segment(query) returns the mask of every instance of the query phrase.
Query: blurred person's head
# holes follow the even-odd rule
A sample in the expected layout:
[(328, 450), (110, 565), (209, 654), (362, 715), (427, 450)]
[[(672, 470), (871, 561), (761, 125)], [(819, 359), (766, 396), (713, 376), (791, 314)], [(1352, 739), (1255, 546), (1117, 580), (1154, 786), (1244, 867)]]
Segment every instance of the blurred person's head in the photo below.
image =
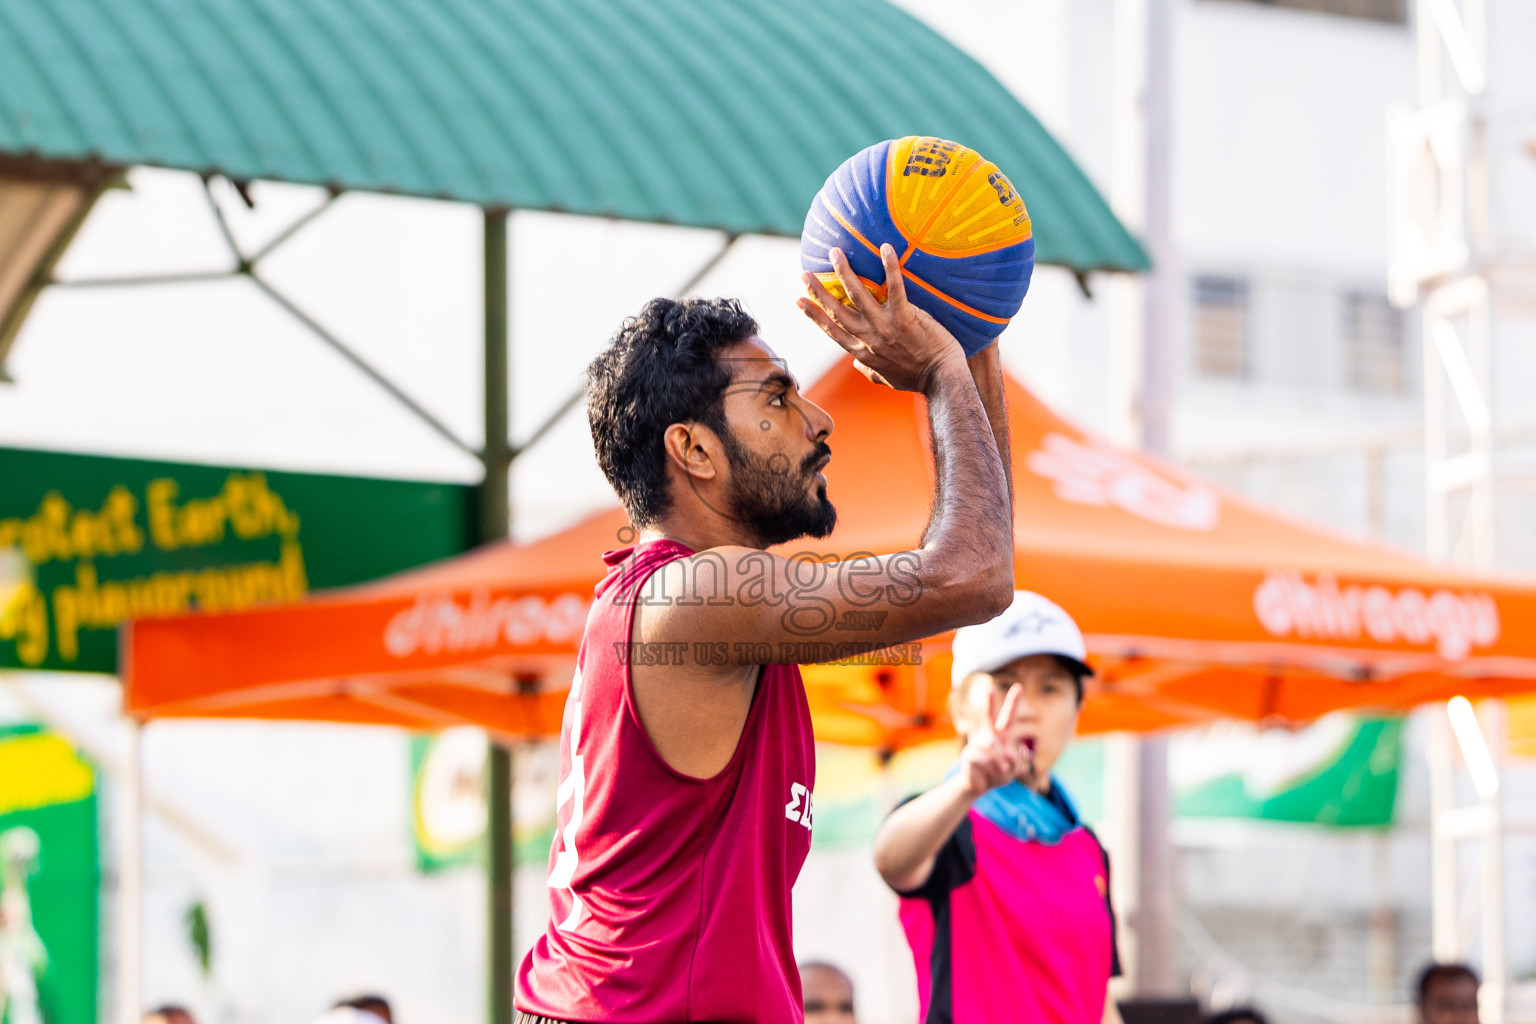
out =
[(664, 520), (682, 516), (737, 534), (741, 543), (765, 547), (804, 536), (826, 537), (837, 520), (820, 471), (830, 458), (831, 417), (799, 393), (797, 381), (758, 334), (758, 324), (735, 299), (657, 299), (625, 322), (587, 371), (588, 418), (598, 463), (637, 528), (660, 528)]
[(391, 1005), (385, 997), (377, 994), (364, 994), (337, 1003), (336, 1007), (350, 1007), (373, 1015), (379, 1018), (386, 1024), (394, 1024), (394, 1020)]
[(1416, 1005), (1421, 1024), (1479, 1024), (1478, 997), (1480, 978), (1471, 967), (1462, 963), (1431, 964), (1421, 971), (1418, 979)]
[(385, 1019), (374, 1010), (366, 1009), (354, 1005), (349, 1001), (344, 1001), (333, 1006), (316, 1018), (313, 1024), (385, 1024)]
[(144, 1014), (141, 1019), (141, 1024), (196, 1024), (195, 1018), (186, 1007), (176, 1004), (167, 1004), (155, 1008)]
[(1022, 689), (1012, 720), (1013, 735), (1022, 739), (1032, 756), (1021, 762), (1019, 781), (1043, 791), (1048, 785), (1051, 771), (1074, 735), (1084, 694), (1084, 679), (1090, 675), (1083, 638), (1071, 616), (1041, 595), (1018, 590), (1011, 606), (993, 620), (960, 629), (954, 638), (950, 711), (957, 731), (963, 738), (997, 718), (1010, 689), (1017, 684)]
[(853, 983), (848, 975), (838, 968), (826, 962), (807, 962), (799, 965), (806, 1024), (854, 1024), (855, 1020)]
[(1253, 1006), (1238, 1006), (1214, 1013), (1205, 1018), (1204, 1024), (1268, 1024), (1267, 1018)]

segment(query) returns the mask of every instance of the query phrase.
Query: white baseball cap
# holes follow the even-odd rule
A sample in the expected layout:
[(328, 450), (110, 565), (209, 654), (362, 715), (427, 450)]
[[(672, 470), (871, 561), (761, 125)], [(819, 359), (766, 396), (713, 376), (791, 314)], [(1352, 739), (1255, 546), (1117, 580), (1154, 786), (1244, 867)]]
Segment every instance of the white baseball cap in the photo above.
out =
[(957, 686), (974, 673), (995, 671), (1020, 658), (1037, 654), (1051, 654), (1070, 660), (1086, 675), (1093, 674), (1086, 662), (1085, 642), (1076, 624), (1064, 610), (1039, 594), (1016, 590), (1011, 606), (992, 620), (958, 629), (953, 642), (952, 684)]

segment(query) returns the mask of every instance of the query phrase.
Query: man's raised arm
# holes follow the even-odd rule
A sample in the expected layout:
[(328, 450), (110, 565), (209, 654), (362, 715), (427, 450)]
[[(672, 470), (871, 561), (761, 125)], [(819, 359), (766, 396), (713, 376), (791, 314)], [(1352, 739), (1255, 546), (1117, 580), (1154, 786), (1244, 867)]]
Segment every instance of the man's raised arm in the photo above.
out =
[[(718, 600), (648, 602), (640, 639), (651, 641), (730, 637), (732, 664), (750, 663), (768, 649), (776, 660), (809, 662), (834, 659), (928, 636), (995, 616), (1008, 606), (1013, 593), (1011, 486), (996, 440), (1006, 437), (1000, 368), (995, 355), (974, 357), (969, 365), (960, 344), (934, 319), (908, 301), (895, 251), (883, 246), (889, 298), (882, 305), (863, 287), (841, 252), (834, 252), (834, 266), (856, 308), (842, 306), (811, 274), (804, 277), (812, 299), (801, 299), (800, 308), (854, 358), (856, 367), (874, 382), (925, 395), (927, 403), (936, 475), (930, 518), (919, 549), (882, 555), (845, 553), (832, 562), (786, 559), (746, 547), (719, 547), (669, 564), (657, 572), (660, 594), (679, 594), (698, 587), (702, 572), (721, 573), (721, 587), (708, 589)], [(995, 400), (998, 419), (990, 419), (982, 393)], [(782, 651), (805, 652), (805, 657), (780, 657)]]

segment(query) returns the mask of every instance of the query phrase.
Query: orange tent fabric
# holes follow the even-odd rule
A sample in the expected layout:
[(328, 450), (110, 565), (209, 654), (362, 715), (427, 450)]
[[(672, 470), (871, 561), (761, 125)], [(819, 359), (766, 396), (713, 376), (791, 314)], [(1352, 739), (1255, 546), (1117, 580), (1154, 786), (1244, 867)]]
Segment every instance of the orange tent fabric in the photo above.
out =
[[(1460, 693), (1473, 698), (1536, 691), (1536, 582), (1469, 575), (1281, 517), (1151, 459), (1117, 448), (1068, 424), (1012, 379), (1008, 382), (1016, 503), (1016, 585), (1046, 593), (1073, 614), (1084, 630), (1097, 677), (1082, 719), (1082, 731), (1145, 730), (1220, 717), (1305, 720), (1342, 707), (1398, 709)], [(504, 737), (556, 734), (572, 660), (604, 552), (634, 539), (623, 512), (615, 508), (530, 545), (497, 544), (380, 582), (284, 606), (235, 613), (134, 621), (124, 629), (126, 710), (139, 717), (242, 717), (367, 722), (431, 728), (472, 722)], [(918, 543), (927, 515), (933, 477), (923, 400), (870, 385), (845, 360), (808, 391), (837, 421), (827, 475), (841, 526), (827, 541), (803, 541), (784, 550), (822, 556), (909, 549)], [(809, 666), (805, 672), (819, 738), (896, 749), (947, 733), (948, 644), (941, 638), (893, 656), (873, 655), (863, 663)]]

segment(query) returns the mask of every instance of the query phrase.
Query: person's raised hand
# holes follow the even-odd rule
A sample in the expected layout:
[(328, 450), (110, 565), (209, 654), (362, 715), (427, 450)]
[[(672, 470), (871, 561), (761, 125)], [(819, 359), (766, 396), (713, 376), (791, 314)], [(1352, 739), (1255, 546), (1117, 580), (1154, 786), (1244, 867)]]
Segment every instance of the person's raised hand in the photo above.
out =
[(972, 732), (961, 754), (959, 775), (970, 797), (976, 797), (1016, 779), (1021, 765), (1028, 762), (1029, 754), (1022, 743), (1011, 737), (1013, 715), (1023, 692), (1022, 685), (1015, 683), (1008, 691), (994, 720), (984, 719), (982, 725)]
[(855, 357), (855, 365), (868, 379), (903, 391), (924, 392), (936, 371), (948, 361), (957, 361), (961, 369), (965, 369), (965, 354), (959, 343), (940, 323), (908, 300), (899, 259), (892, 245), (884, 244), (880, 253), (885, 272), (887, 297), (883, 305), (867, 290), (840, 249), (830, 250), (835, 273), (852, 303), (852, 308), (837, 300), (812, 273), (801, 275), (810, 297), (796, 302), (803, 312), (839, 345)]

